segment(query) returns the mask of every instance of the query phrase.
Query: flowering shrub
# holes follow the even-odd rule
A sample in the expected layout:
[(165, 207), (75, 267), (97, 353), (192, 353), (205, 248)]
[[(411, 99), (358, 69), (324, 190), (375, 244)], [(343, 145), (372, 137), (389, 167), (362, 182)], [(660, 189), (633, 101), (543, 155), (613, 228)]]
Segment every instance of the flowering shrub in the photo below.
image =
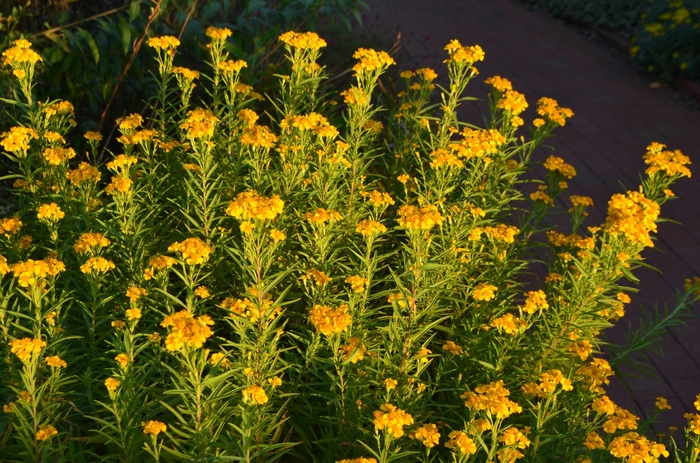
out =
[[(574, 167), (554, 155), (544, 161), (548, 181), (528, 197), (521, 192), (522, 175), (533, 166), (532, 152), (574, 113), (546, 96), (537, 101), (537, 116), (525, 131), (526, 100), (505, 78), (491, 77), (490, 118), (485, 129), (459, 123), (455, 111), (484, 51), (452, 40), (446, 47), (450, 86), (439, 90), (442, 105), (431, 105), (437, 73), (429, 68), (402, 72), (406, 85), (394, 116), (385, 120), (373, 97), (380, 75), (396, 63), (387, 53), (366, 49), (356, 51), (355, 84), (341, 94), (345, 103), (335, 106), (318, 89), (325, 72), (316, 62), (326, 41), (312, 33), (287, 32), (280, 37), (290, 62), (267, 106), (239, 74), (246, 62), (229, 59), (224, 47), (229, 31), (209, 28), (210, 72), (197, 74), (176, 65), (178, 42), (174, 37), (153, 37), (147, 42), (156, 51), (158, 91), (148, 118), (135, 113), (118, 120), (122, 150), (104, 165), (96, 164), (100, 133), (84, 134), (91, 149), (80, 158), (66, 146), (74, 111), (69, 102), (36, 102), (32, 96), (34, 59), (29, 42), (19, 41), (4, 56), (22, 91), (26, 116), (0, 134), (0, 145), (17, 169), (3, 180), (13, 182), (14, 213), (0, 220), (0, 333), (3, 343), (0, 396), (4, 402), (0, 451), (3, 461), (340, 461), (344, 462), (437, 461), (656, 461), (671, 455), (664, 444), (647, 439), (638, 418), (604, 395), (616, 360), (601, 357), (599, 333), (624, 315), (629, 298), (618, 282), (642, 263), (641, 250), (652, 245), (661, 206), (673, 198), (672, 183), (690, 175), (688, 157), (654, 142), (643, 159), (649, 166), (638, 190), (613, 195), (605, 223), (583, 227), (591, 198), (565, 195), (568, 180), (577, 175)], [(547, 275), (541, 284), (526, 283), (535, 236), (548, 237)], [(570, 203), (571, 233), (546, 228), (543, 220), (561, 197)], [(700, 415), (691, 414), (687, 431), (688, 451), (671, 447), (678, 461), (693, 461), (700, 437)], [(696, 300), (699, 285), (692, 280), (678, 305)], [(207, 89), (204, 100), (191, 98), (194, 81)]]

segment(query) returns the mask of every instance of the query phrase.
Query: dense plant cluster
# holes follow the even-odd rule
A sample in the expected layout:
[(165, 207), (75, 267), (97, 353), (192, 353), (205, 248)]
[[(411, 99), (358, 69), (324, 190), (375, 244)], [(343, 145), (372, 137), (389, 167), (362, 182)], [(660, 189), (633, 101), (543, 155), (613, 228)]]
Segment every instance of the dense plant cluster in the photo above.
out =
[[(612, 195), (605, 223), (583, 226), (591, 198), (565, 194), (576, 168), (553, 154), (542, 163), (548, 177), (529, 197), (522, 193), (523, 176), (533, 165), (532, 152), (574, 113), (546, 96), (536, 102), (536, 117), (526, 125), (528, 103), (506, 78), (490, 77), (489, 117), (484, 128), (460, 123), (455, 114), (484, 50), (452, 41), (445, 48), (449, 86), (439, 87), (434, 69), (404, 70), (399, 109), (389, 118), (373, 97), (381, 75), (396, 62), (387, 53), (364, 48), (355, 51), (354, 82), (336, 104), (318, 89), (326, 71), (316, 62), (327, 42), (314, 33), (286, 32), (279, 37), (289, 61), (274, 92), (261, 95), (240, 77), (247, 62), (230, 57), (225, 46), (232, 31), (208, 27), (208, 71), (180, 67), (177, 37), (156, 35), (146, 41), (157, 57), (152, 118), (133, 113), (118, 119), (120, 149), (103, 164), (96, 162), (101, 133), (84, 133), (90, 150), (81, 157), (69, 144), (74, 108), (68, 101), (38, 101), (32, 94), (39, 57), (26, 40), (18, 40), (2, 56), (21, 92), (23, 114), (0, 134), (0, 146), (15, 167), (8, 177), (15, 211), (0, 219), (0, 337), (1, 457), (3, 461), (304, 461), (359, 463), (402, 461), (652, 462), (667, 458), (694, 463), (700, 443), (700, 414), (689, 414), (685, 449), (651, 440), (639, 418), (604, 394), (616, 360), (602, 357), (600, 333), (624, 316), (631, 288), (620, 285), (643, 261), (640, 252), (652, 245), (661, 206), (673, 198), (672, 183), (690, 174), (688, 157), (654, 142), (643, 156), (648, 168), (638, 189)], [(546, 275), (537, 283), (531, 278), (538, 235), (546, 237)], [(559, 231), (543, 225), (560, 201), (566, 203), (572, 229)], [(697, 300), (698, 285), (691, 281), (678, 306)], [(193, 96), (194, 85), (204, 89), (201, 98)]]
[(562, 2), (557, 0), (527, 0), (531, 4), (535, 4), (544, 8), (553, 15), (578, 24), (588, 25), (593, 24), (610, 31), (622, 34), (631, 40), (630, 56), (647, 72), (668, 83), (678, 76), (693, 79), (700, 78), (700, 0), (571, 0)]

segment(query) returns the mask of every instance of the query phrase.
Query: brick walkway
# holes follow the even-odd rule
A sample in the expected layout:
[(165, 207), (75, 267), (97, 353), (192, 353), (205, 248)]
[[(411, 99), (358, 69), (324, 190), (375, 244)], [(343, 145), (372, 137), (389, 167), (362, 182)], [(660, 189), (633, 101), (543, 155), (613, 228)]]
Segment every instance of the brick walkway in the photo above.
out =
[[(515, 89), (524, 93), (532, 106), (525, 113), (526, 120), (534, 118), (534, 106), (539, 97), (548, 96), (573, 109), (575, 116), (548, 141), (554, 151), (576, 167), (578, 175), (570, 184), (571, 193), (592, 196), (597, 206), (590, 216), (590, 225), (604, 221), (608, 198), (614, 193), (623, 191), (620, 185), (636, 190), (639, 173), (644, 171), (642, 156), (651, 140), (661, 142), (690, 156), (696, 176), (700, 176), (700, 112), (685, 106), (673, 97), (670, 89), (650, 90), (646, 79), (636, 72), (632, 64), (600, 44), (592, 43), (572, 28), (540, 13), (528, 11), (521, 3), (511, 0), (370, 0), (370, 22), (376, 21), (401, 32), (403, 46), (419, 63), (443, 71), (444, 47), (451, 39), (459, 39), (463, 45), (480, 44), (486, 52), (486, 61), (477, 65), (481, 74), (467, 89), (469, 95), (485, 98), (488, 90), (482, 80), (494, 74), (511, 79)], [(681, 198), (665, 205), (661, 216), (684, 224), (660, 223), (656, 249), (644, 251), (647, 261), (661, 271), (661, 275), (645, 268), (636, 273), (642, 282), (623, 322), (636, 322), (648, 306), (675, 302), (674, 290), (682, 287), (685, 278), (700, 274), (700, 183), (694, 178), (680, 180), (673, 191)], [(692, 411), (694, 396), (700, 392), (700, 320), (692, 319), (687, 325), (670, 333), (663, 345), (664, 356), (649, 355), (659, 378), (627, 379), (636, 399), (630, 398), (617, 380), (609, 389), (610, 395), (620, 404), (642, 415), (653, 412), (655, 396), (666, 396), (674, 409), (663, 413), (657, 431), (665, 431), (668, 425), (684, 426), (683, 412)], [(483, 102), (465, 108), (463, 118), (476, 124), (482, 123), (481, 112), (486, 106)], [(625, 329), (621, 326), (611, 329), (612, 342), (620, 342)], [(543, 160), (547, 152), (540, 150), (535, 159)], [(700, 314), (696, 303), (695, 314)]]

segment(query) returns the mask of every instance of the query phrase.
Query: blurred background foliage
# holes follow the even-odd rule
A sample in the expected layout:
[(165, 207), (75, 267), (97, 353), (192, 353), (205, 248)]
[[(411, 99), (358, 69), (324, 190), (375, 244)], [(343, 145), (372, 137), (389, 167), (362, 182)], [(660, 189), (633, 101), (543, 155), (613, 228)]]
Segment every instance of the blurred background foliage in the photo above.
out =
[(608, 31), (616, 33), (630, 41), (630, 55), (645, 72), (665, 82), (670, 82), (676, 77), (691, 79), (700, 79), (700, 0), (525, 0), (528, 4), (537, 6), (547, 11), (551, 15), (582, 26), (595, 25)]
[[(153, 51), (145, 45), (145, 37), (168, 34), (179, 37), (182, 43), (178, 50), (177, 64), (195, 69), (201, 68), (206, 58), (205, 28), (212, 25), (230, 28), (234, 33), (226, 45), (233, 58), (246, 60), (248, 65), (243, 81), (254, 86), (258, 93), (264, 94), (283, 61), (283, 55), (277, 39), (281, 32), (293, 29), (313, 30), (336, 40), (329, 40), (329, 52), (324, 63), (333, 74), (348, 63), (353, 51), (358, 45), (371, 46), (371, 42), (384, 41), (380, 48), (390, 46), (386, 36), (376, 38), (357, 33), (363, 21), (361, 15), (366, 6), (364, 0), (0, 0), (0, 53), (19, 37), (29, 39), (44, 58), (39, 69), (41, 76), (36, 90), (39, 101), (47, 101), (49, 97), (69, 100), (75, 105), (79, 134), (89, 130), (101, 130), (107, 137), (114, 127), (114, 120), (128, 112), (145, 112), (147, 95), (153, 95), (152, 80), (147, 78), (153, 64)], [(13, 100), (16, 89), (9, 87), (15, 79), (0, 79), (0, 96), (7, 102)], [(4, 105), (7, 109), (0, 114), (0, 125), (4, 125), (13, 105)], [(338, 55), (347, 63), (338, 61)]]

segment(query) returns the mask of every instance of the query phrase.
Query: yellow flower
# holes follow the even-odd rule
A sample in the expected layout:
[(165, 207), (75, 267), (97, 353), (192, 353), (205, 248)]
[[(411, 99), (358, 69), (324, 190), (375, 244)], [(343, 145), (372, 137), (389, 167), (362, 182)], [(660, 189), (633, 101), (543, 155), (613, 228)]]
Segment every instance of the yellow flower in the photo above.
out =
[(276, 229), (272, 229), (270, 232), (270, 238), (276, 243), (285, 240), (286, 236), (284, 233)]
[(209, 326), (213, 325), (214, 323), (209, 316), (205, 315), (196, 318), (193, 314), (185, 310), (183, 310), (165, 318), (161, 324), (162, 327), (172, 327), (171, 331), (166, 338), (166, 348), (170, 351), (175, 351), (179, 350), (186, 345), (197, 349), (202, 347), (204, 342), (214, 333)]
[(511, 394), (505, 387), (502, 379), (487, 385), (477, 387), (474, 392), (468, 391), (461, 395), (461, 399), (465, 399), (465, 405), (471, 410), (478, 410), (487, 411), (499, 419), (505, 418), (514, 413), (518, 413), (522, 412), (522, 408), (516, 403), (506, 398)]
[(355, 293), (359, 293), (363, 292), (368, 281), (367, 279), (358, 275), (353, 275), (346, 278), (344, 282), (350, 284), (352, 289)]
[(478, 61), (483, 61), (485, 57), (483, 50), (479, 45), (469, 46), (462, 46), (458, 40), (452, 40), (444, 48), (449, 54), (449, 62), (460, 63), (471, 65)]
[(489, 284), (479, 283), (473, 291), (472, 296), (475, 300), (480, 301), (489, 301), (495, 298), (495, 294), (497, 291), (497, 287)]
[(114, 176), (111, 181), (109, 185), (105, 189), (105, 193), (109, 195), (120, 194), (124, 194), (128, 193), (131, 188), (133, 184), (132, 180), (126, 177), (122, 176)]
[(18, 278), (18, 284), (22, 287), (28, 287), (50, 276), (54, 277), (59, 273), (65, 271), (65, 265), (53, 257), (49, 257), (42, 260), (37, 260), (29, 259), (23, 262), (19, 262), (10, 266), (15, 278)]
[(462, 354), (463, 350), (463, 348), (452, 341), (447, 341), (442, 347), (444, 348), (443, 349), (449, 352), (454, 355), (458, 355)]
[(224, 40), (232, 35), (232, 31), (227, 28), (219, 28), (211, 26), (206, 29), (205, 34), (206, 36), (211, 38), (215, 40)]
[(53, 202), (49, 204), (43, 204), (37, 208), (37, 218), (42, 221), (46, 222), (50, 222), (57, 221), (65, 217), (65, 213), (61, 209), (56, 203)]
[(180, 45), (180, 41), (176, 38), (172, 36), (167, 35), (163, 36), (157, 37), (152, 37), (148, 39), (147, 43), (150, 47), (158, 49), (165, 51), (170, 51), (176, 48)]
[(494, 76), (485, 80), (485, 83), (489, 85), (499, 92), (503, 93), (509, 90), (512, 90), (512, 83), (508, 79), (498, 76)]
[(340, 347), (339, 352), (345, 354), (342, 361), (346, 361), (350, 360), (354, 364), (362, 360), (363, 360), (364, 356), (367, 351), (365, 346), (358, 337), (352, 337), (348, 339), (348, 344)]
[(140, 309), (136, 308), (131, 308), (126, 310), (125, 314), (127, 319), (131, 321), (135, 320), (139, 320), (142, 316), (142, 312)]
[(350, 309), (344, 303), (335, 309), (329, 306), (317, 304), (310, 310), (309, 317), (309, 321), (313, 324), (317, 331), (327, 336), (346, 331), (352, 320), (352, 316), (346, 312)]
[(232, 61), (234, 60), (228, 60), (226, 61), (219, 62), (217, 66), (219, 70), (223, 71), (227, 73), (231, 73), (231, 74), (240, 72), (241, 69), (247, 67), (247, 63), (242, 60)]
[(394, 379), (390, 378), (388, 378), (384, 380), (384, 383), (387, 390), (389, 391), (393, 389), (398, 385), (398, 381)]
[(7, 414), (12, 414), (16, 411), (15, 410), (11, 401), (10, 403), (6, 404), (3, 405), (3, 412)]
[(125, 368), (129, 363), (131, 359), (125, 354), (123, 353), (116, 355), (115, 359), (119, 364), (121, 368)]
[(607, 232), (613, 235), (622, 234), (628, 241), (653, 248), (653, 243), (650, 237), (650, 232), (654, 232), (658, 229), (655, 221), (658, 217), (660, 212), (659, 204), (645, 197), (642, 193), (635, 191), (630, 191), (625, 194), (614, 194), (608, 204), (608, 213), (605, 227)]
[(384, 225), (379, 222), (367, 219), (364, 219), (358, 223), (356, 227), (356, 232), (366, 237), (371, 237), (376, 235), (387, 231), (387, 229)]
[(421, 229), (428, 230), (436, 225), (441, 226), (445, 218), (441, 215), (436, 206), (430, 205), (419, 208), (415, 206), (405, 205), (398, 209), (399, 218), (397, 220), (400, 226), (405, 227), (408, 229)]
[(691, 172), (686, 166), (691, 164), (690, 158), (682, 154), (680, 150), (669, 151), (663, 149), (667, 146), (657, 142), (653, 142), (647, 147), (647, 151), (644, 157), (644, 162), (650, 166), (645, 172), (651, 176), (659, 172), (663, 172), (670, 177), (691, 177)]
[(206, 286), (199, 286), (194, 290), (194, 294), (202, 298), (203, 299), (207, 298), (211, 296), (211, 294)]
[(119, 118), (115, 121), (118, 125), (120, 130), (125, 131), (129, 131), (137, 128), (141, 126), (143, 122), (143, 119), (141, 115), (136, 113), (134, 113), (127, 116)]
[(207, 261), (211, 253), (214, 251), (213, 248), (198, 238), (194, 237), (192, 238), (188, 238), (181, 242), (176, 242), (170, 245), (168, 249), (169, 252), (178, 252), (186, 263), (190, 265), (200, 265)]
[(317, 50), (327, 45), (326, 41), (321, 38), (315, 33), (312, 32), (300, 33), (293, 31), (289, 31), (282, 34), (279, 38), (280, 41), (291, 47), (301, 49)]
[(140, 424), (142, 425), (144, 434), (156, 436), (162, 432), (167, 432), (167, 425), (162, 422), (154, 420), (149, 420)]
[(688, 421), (688, 428), (695, 434), (700, 435), (700, 415), (696, 414), (687, 413), (683, 415)]
[(213, 136), (216, 124), (219, 120), (208, 110), (199, 108), (188, 112), (186, 121), (180, 125), (181, 129), (185, 130), (190, 138), (208, 138)]
[(78, 254), (84, 254), (90, 252), (95, 252), (95, 248), (100, 249), (108, 246), (112, 243), (101, 233), (95, 232), (82, 233), (77, 242), (73, 246), (74, 251)]
[(274, 388), (274, 387), (278, 387), (282, 385), (282, 380), (280, 377), (276, 376), (268, 379), (268, 383)]
[(601, 437), (594, 431), (592, 431), (587, 434), (584, 444), (589, 450), (601, 449), (605, 448), (605, 444)]
[(372, 49), (359, 48), (353, 55), (354, 58), (360, 61), (352, 67), (356, 74), (369, 71), (382, 71), (391, 65), (396, 64), (394, 60), (385, 52), (382, 51), (378, 52)]
[(514, 427), (510, 427), (503, 432), (499, 437), (500, 442), (507, 446), (514, 446), (520, 449), (524, 449), (530, 445), (530, 440), (518, 429)]
[(335, 462), (338, 463), (378, 463), (376, 459), (375, 458), (371, 458), (357, 457), (359, 458), (351, 459), (345, 459)]
[(566, 178), (571, 179), (576, 175), (576, 171), (574, 167), (566, 163), (562, 158), (552, 155), (551, 155), (545, 160), (544, 167), (548, 170), (553, 172), (557, 172)]
[(25, 361), (29, 360), (33, 354), (39, 354), (46, 343), (42, 340), (38, 338), (34, 339), (26, 337), (21, 339), (17, 339), (10, 342), (11, 349), (11, 353), (15, 354), (20, 360)]
[(461, 431), (452, 431), (449, 435), (449, 441), (444, 446), (455, 451), (455, 449), (459, 452), (465, 455), (469, 455), (477, 453), (477, 448), (475, 442), (465, 433)]
[(112, 262), (102, 257), (93, 257), (89, 259), (82, 265), (80, 267), (81, 272), (87, 274), (93, 274), (104, 273), (115, 268), (115, 264)]
[(440, 435), (435, 424), (425, 424), (417, 429), (411, 436), (412, 439), (419, 440), (426, 448), (431, 448), (439, 444)]
[(603, 429), (606, 433), (614, 433), (618, 430), (622, 430), (626, 429), (633, 430), (637, 429), (637, 422), (639, 418), (627, 410), (615, 405), (615, 410), (613, 414), (609, 415), (607, 421), (604, 422)]
[(268, 402), (268, 397), (263, 388), (259, 386), (255, 385), (247, 388), (242, 391), (243, 397), (244, 402), (249, 404), (256, 405), (262, 405)]
[(111, 377), (106, 380), (105, 380), (104, 384), (108, 391), (114, 392), (121, 384), (121, 383), (118, 379)]
[(569, 198), (572, 203), (573, 207), (577, 207), (582, 208), (590, 207), (594, 206), (593, 199), (587, 196), (583, 196), (571, 195)]
[(84, 182), (88, 181), (97, 182), (101, 180), (101, 174), (99, 170), (95, 167), (86, 162), (81, 162), (76, 170), (70, 170), (66, 173), (66, 177), (72, 184), (77, 186)]
[(368, 199), (369, 202), (375, 207), (380, 207), (388, 205), (393, 205), (395, 202), (388, 193), (372, 190), (374, 191), (365, 191), (361, 192), (362, 196)]
[(47, 364), (51, 367), (56, 368), (65, 368), (67, 367), (67, 363), (59, 357), (57, 356), (50, 356), (45, 359)]
[(395, 438), (401, 438), (404, 434), (403, 427), (412, 425), (414, 421), (411, 415), (391, 404), (385, 404), (380, 406), (380, 410), (378, 410), (373, 413), (374, 417), (373, 423), (377, 431), (387, 430), (388, 434)]
[(654, 442), (634, 432), (629, 432), (613, 439), (608, 448), (611, 455), (618, 458), (624, 458), (629, 462), (658, 462), (658, 456), (668, 457), (669, 453), (663, 444)]
[(148, 291), (144, 288), (142, 288), (135, 286), (130, 286), (127, 290), (125, 295), (128, 297), (131, 303), (134, 303), (140, 299), (140, 298), (148, 295)]
[(209, 363), (213, 366), (219, 366), (222, 368), (227, 368), (230, 364), (231, 363), (229, 359), (225, 358), (225, 354), (220, 352), (217, 352), (212, 354), (209, 360)]
[(659, 410), (671, 410), (672, 408), (668, 402), (664, 397), (657, 397), (655, 400), (655, 407)]
[(547, 120), (552, 122), (560, 126), (564, 126), (567, 118), (571, 118), (574, 114), (571, 109), (559, 107), (557, 101), (551, 98), (543, 97), (538, 100), (537, 113), (542, 116)]
[(36, 441), (45, 441), (50, 439), (50, 438), (55, 435), (59, 433), (54, 426), (50, 425), (46, 425), (41, 427), (36, 433), (35, 438)]
[(503, 331), (507, 334), (512, 335), (518, 334), (524, 330), (527, 326), (527, 322), (524, 320), (509, 313), (501, 317), (496, 318), (491, 322), (490, 326), (497, 328), (499, 332)]
[(31, 139), (38, 139), (39, 135), (33, 129), (25, 127), (12, 127), (9, 132), (6, 132), (1, 135), (0, 145), (8, 152), (22, 152), (29, 149), (29, 143)]
[(277, 194), (269, 198), (260, 195), (254, 191), (247, 191), (237, 195), (234, 201), (230, 202), (226, 210), (226, 214), (238, 219), (249, 220), (253, 219), (262, 220), (272, 220), (282, 213), (284, 203)]
[(323, 208), (318, 208), (312, 212), (308, 212), (303, 215), (303, 218), (311, 224), (319, 225), (323, 225), (327, 222), (334, 222), (342, 219), (342, 215), (336, 211), (332, 210), (327, 210)]
[(118, 329), (121, 329), (125, 328), (126, 324), (124, 321), (120, 320), (115, 320), (111, 322), (111, 326)]
[(84, 138), (89, 141), (91, 141), (98, 142), (102, 140), (102, 136), (99, 132), (93, 131), (89, 131), (84, 134)]
[(46, 148), (42, 154), (44, 158), (49, 165), (56, 166), (60, 165), (66, 161), (75, 157), (76, 155), (75, 151), (71, 148), (54, 147), (52, 148)]
[(269, 149), (272, 148), (277, 140), (277, 138), (267, 126), (257, 125), (253, 124), (245, 129), (242, 134), (240, 140), (242, 144), (254, 147), (260, 147)]

